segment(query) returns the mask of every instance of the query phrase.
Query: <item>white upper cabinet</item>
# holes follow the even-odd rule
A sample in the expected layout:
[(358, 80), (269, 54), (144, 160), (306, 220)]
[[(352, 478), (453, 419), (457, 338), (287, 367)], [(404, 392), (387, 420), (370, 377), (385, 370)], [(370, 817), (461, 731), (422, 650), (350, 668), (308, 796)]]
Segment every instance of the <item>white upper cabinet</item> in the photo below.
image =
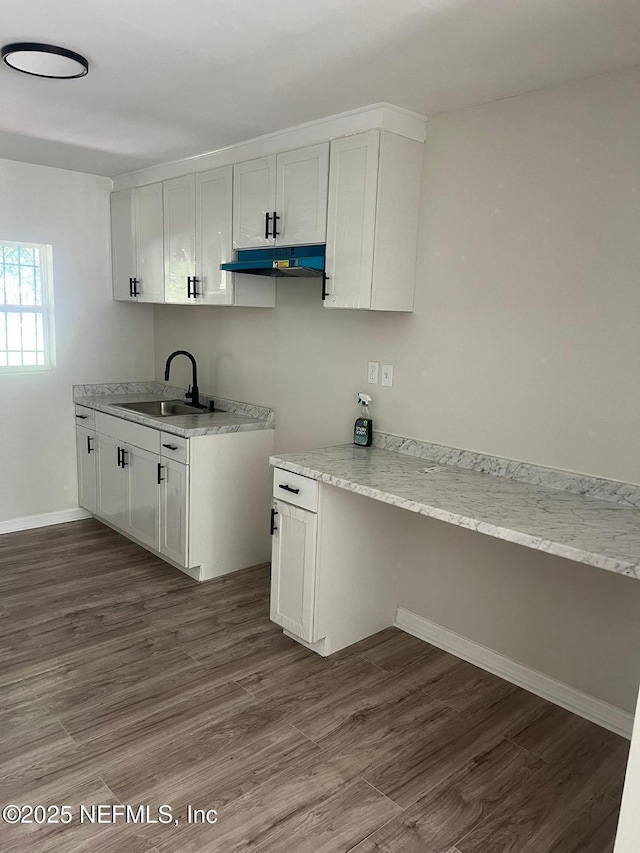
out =
[(232, 194), (233, 166), (227, 166), (195, 175), (196, 279), (196, 302), (202, 304), (211, 304), (234, 305), (233, 274), (220, 270), (220, 264), (233, 261), (232, 232)]
[(235, 281), (232, 273), (221, 271), (220, 264), (233, 260), (232, 234), (233, 166), (229, 166), (165, 181), (164, 187), (165, 302), (176, 304), (209, 305), (246, 305), (258, 307), (275, 307), (275, 283), (254, 278), (247, 282)]
[(277, 185), (275, 213), (278, 217), (275, 229), (277, 235), (275, 239), (275, 245), (298, 245), (324, 243), (326, 238), (327, 197), (329, 160), (329, 143), (324, 143), (313, 147), (287, 152), (277, 156)]
[(332, 141), (328, 206), (326, 264), (327, 277), (325, 307), (397, 311), (412, 311), (415, 285), (415, 269), (423, 144), (387, 131), (371, 130)]
[(238, 164), (233, 167), (233, 248), (248, 248), (274, 245), (272, 233), (272, 217), (275, 210), (276, 196), (276, 155)]
[(125, 189), (111, 194), (111, 219), (113, 294), (115, 300), (128, 300), (136, 299), (133, 295), (133, 280), (137, 278), (137, 266), (135, 232), (134, 203), (134, 189)]
[(282, 246), (324, 242), (326, 235), (326, 212), (329, 152), (329, 142), (234, 165), (234, 215), (233, 242), (234, 248), (257, 248), (263, 246)]
[(187, 303), (191, 301), (194, 288), (196, 250), (195, 245), (196, 224), (195, 179), (193, 174), (163, 182), (164, 241), (165, 301), (169, 303)]
[(133, 296), (140, 302), (164, 303), (163, 188), (161, 182), (134, 189), (134, 212), (137, 271)]

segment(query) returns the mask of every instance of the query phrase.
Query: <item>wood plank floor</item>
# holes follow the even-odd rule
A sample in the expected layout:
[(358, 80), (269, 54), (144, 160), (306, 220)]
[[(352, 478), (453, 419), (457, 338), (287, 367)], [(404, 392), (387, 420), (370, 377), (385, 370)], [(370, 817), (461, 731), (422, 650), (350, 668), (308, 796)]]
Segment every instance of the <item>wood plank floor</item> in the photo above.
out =
[[(92, 520), (0, 536), (0, 804), (70, 805), (75, 819), (68, 825), (0, 825), (0, 851), (8, 853), (346, 853), (611, 853), (628, 749), (627, 741), (397, 630), (387, 630), (326, 660), (286, 638), (268, 619), (268, 565), (200, 585), (97, 522)], [(179, 825), (79, 822), (79, 806), (118, 804), (149, 805), (152, 818), (161, 804), (169, 804)], [(215, 825), (188, 824), (188, 806), (218, 812)]]

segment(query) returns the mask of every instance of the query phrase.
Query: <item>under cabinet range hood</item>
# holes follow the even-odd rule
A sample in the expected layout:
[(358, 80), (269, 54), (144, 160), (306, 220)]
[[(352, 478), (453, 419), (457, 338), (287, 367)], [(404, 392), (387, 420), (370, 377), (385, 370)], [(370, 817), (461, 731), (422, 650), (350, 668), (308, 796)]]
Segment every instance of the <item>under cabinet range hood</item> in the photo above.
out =
[(274, 247), (238, 250), (236, 262), (221, 264), (221, 270), (232, 272), (265, 276), (310, 277), (324, 277), (326, 244), (287, 247)]

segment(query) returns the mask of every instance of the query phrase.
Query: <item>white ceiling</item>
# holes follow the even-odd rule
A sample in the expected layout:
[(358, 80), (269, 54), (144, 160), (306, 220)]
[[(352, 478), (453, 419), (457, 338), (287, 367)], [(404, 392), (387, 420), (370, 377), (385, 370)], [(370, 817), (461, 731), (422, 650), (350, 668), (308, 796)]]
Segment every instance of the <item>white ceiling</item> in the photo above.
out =
[(176, 0), (2, 0), (0, 42), (39, 41), (63, 45), (86, 55), (91, 64), (88, 77), (64, 82), (29, 77), (0, 66), (0, 157), (113, 176), (142, 167), (214, 150), (249, 138), (372, 103), (384, 101), (428, 115), (498, 99), (565, 81), (640, 64), (640, 0)]

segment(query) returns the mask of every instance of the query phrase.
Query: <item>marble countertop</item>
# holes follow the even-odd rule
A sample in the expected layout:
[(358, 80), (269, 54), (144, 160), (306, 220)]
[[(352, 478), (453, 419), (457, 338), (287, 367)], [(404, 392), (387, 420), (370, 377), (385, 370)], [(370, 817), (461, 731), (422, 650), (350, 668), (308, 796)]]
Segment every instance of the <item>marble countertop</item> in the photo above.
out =
[[(184, 437), (193, 437), (213, 434), (270, 429), (276, 427), (272, 409), (231, 400), (214, 398), (216, 411), (166, 417), (156, 417), (122, 408), (118, 404), (166, 399), (174, 399), (186, 402), (184, 390), (161, 383), (151, 382), (147, 383), (127, 383), (119, 385), (74, 386), (74, 403), (136, 423)], [(211, 398), (205, 394), (201, 394), (201, 400), (206, 406)]]
[(623, 504), (455, 466), (441, 464), (436, 460), (373, 447), (363, 448), (349, 444), (273, 457), (269, 461), (274, 466), (417, 513), (488, 535), (616, 573), (640, 579), (640, 510)]

